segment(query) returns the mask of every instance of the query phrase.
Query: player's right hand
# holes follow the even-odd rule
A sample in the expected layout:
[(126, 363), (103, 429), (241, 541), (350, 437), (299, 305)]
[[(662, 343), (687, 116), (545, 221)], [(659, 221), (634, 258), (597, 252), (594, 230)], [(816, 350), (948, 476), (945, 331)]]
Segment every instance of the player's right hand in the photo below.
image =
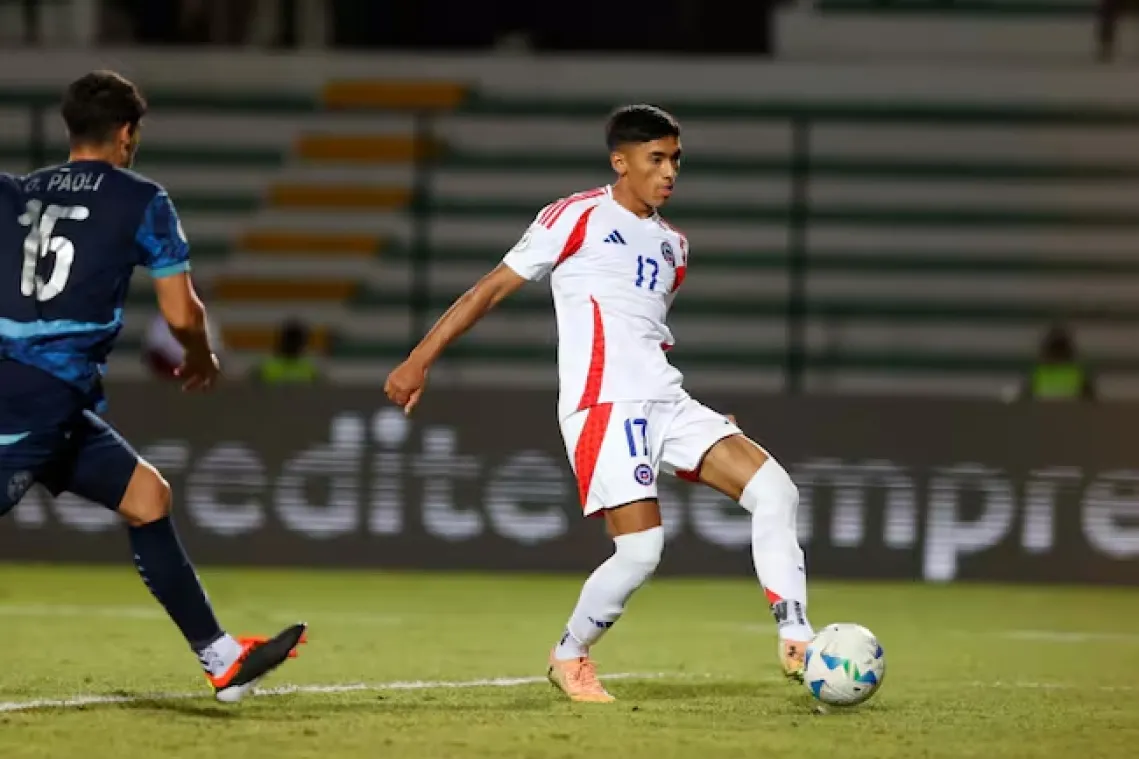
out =
[(404, 410), (405, 415), (409, 415), (417, 404), (423, 392), (426, 382), (427, 368), (418, 362), (409, 359), (403, 362), (390, 373), (384, 385), (384, 392), (390, 400)]
[(182, 380), (182, 389), (186, 392), (197, 391), (208, 391), (212, 389), (220, 375), (220, 363), (215, 353), (191, 353), (187, 352), (181, 365), (175, 371), (175, 376)]

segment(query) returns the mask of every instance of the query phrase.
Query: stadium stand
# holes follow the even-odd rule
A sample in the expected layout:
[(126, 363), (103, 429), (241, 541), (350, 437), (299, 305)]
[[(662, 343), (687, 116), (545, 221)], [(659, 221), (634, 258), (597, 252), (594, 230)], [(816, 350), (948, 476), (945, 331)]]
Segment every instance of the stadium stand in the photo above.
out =
[[(940, 61), (946, 64), (1027, 65), (1037, 66), (1086, 65), (1103, 56), (1097, 34), (1097, 20), (1101, 7), (1101, 0), (795, 0), (780, 5), (777, 15), (779, 55), (783, 60), (877, 60)], [(1134, 60), (1139, 41), (1124, 18), (1115, 47), (1120, 61)]]
[[(804, 264), (805, 387), (818, 390), (996, 394), (1030, 364), (1039, 334), (1054, 320), (1071, 323), (1107, 395), (1139, 395), (1139, 260), (1136, 256), (1139, 112), (1045, 104), (853, 102), (832, 98), (812, 101), (664, 102), (684, 121), (687, 159), (678, 196), (667, 215), (692, 238), (694, 267), (674, 310), (678, 365), (702, 387), (782, 388), (787, 376), (791, 273)], [(502, 255), (541, 206), (560, 195), (609, 181), (598, 126), (612, 102), (545, 100), (542, 95), (469, 91), (458, 82), (331, 82), (319, 96), (156, 90), (139, 169), (168, 184), (195, 245), (198, 278), (210, 296), (239, 369), (269, 349), (276, 326), (287, 315), (306, 319), (334, 380), (375, 382), (406, 349), (413, 334)], [(552, 375), (554, 320), (544, 289), (532, 286), (464, 339), (447, 366), (464, 376), (503, 382), (547, 381)], [(0, 153), (6, 165), (31, 163), (29, 102), (53, 103), (54, 91), (6, 92), (0, 99)], [(135, 343), (154, 314), (149, 288), (138, 282), (126, 323)], [(63, 137), (49, 111), (46, 154), (62, 156)], [(428, 307), (416, 318), (417, 297)]]
[(963, 18), (977, 17), (988, 18), (996, 17), (1029, 18), (1090, 18), (1095, 12), (1097, 0), (817, 0), (814, 6), (822, 15), (872, 15), (879, 16), (902, 15), (932, 15)]

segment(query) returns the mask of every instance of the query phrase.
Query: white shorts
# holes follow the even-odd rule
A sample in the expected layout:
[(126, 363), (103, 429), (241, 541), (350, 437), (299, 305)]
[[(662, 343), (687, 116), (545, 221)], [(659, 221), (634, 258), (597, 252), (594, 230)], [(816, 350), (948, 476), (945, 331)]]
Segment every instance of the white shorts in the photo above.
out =
[(739, 428), (725, 417), (691, 398), (680, 401), (641, 401), (605, 403), (574, 413), (560, 423), (568, 455), (577, 479), (581, 503), (586, 516), (595, 515), (602, 510), (657, 497), (656, 481), (660, 471), (682, 477), (697, 471), (706, 452), (721, 439), (739, 433)]

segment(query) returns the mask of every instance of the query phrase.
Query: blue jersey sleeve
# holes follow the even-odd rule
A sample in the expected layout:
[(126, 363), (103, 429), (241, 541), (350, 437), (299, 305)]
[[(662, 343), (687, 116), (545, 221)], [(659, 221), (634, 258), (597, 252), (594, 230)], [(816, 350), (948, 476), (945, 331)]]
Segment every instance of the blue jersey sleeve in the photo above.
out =
[(136, 241), (142, 252), (142, 264), (148, 268), (153, 276), (157, 278), (165, 277), (185, 272), (190, 269), (189, 256), (189, 245), (172, 202), (165, 191), (158, 191), (148, 204), (143, 215), (143, 220), (136, 234)]

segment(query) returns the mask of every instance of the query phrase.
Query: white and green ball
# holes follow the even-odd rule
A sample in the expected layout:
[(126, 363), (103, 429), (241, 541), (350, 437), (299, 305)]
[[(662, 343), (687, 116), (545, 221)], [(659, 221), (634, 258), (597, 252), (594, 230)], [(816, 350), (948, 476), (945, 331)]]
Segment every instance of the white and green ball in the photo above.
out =
[(876, 693), (881, 686), (886, 672), (886, 662), (883, 648), (870, 630), (857, 624), (837, 623), (822, 628), (809, 643), (805, 653), (804, 684), (819, 701), (832, 706), (852, 706), (863, 703)]

